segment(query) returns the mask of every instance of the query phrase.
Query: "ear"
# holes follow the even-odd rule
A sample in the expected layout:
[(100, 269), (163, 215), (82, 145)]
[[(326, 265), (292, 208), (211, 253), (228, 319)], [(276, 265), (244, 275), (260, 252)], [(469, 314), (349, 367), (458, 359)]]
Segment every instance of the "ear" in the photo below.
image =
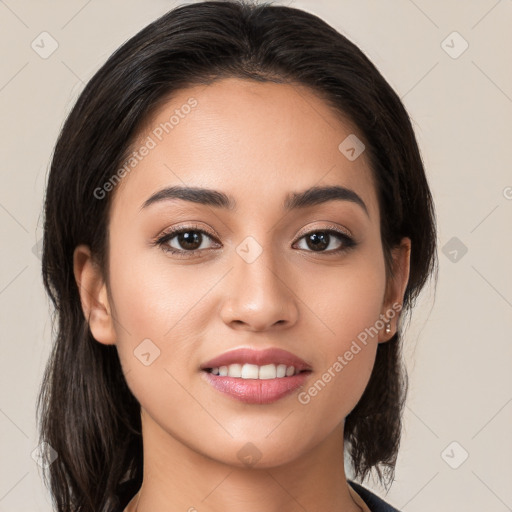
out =
[(82, 244), (76, 247), (74, 251), (73, 258), (74, 276), (79, 290), (83, 312), (93, 337), (99, 342), (108, 345), (115, 344), (116, 337), (111, 309), (108, 299), (106, 285), (103, 281), (103, 277), (100, 269), (92, 257), (90, 249), (87, 245)]
[(392, 274), (388, 279), (381, 317), (385, 323), (389, 322), (390, 328), (390, 333), (385, 333), (386, 327), (379, 332), (379, 343), (388, 341), (393, 337), (396, 332), (401, 309), (403, 304), (404, 296), (409, 279), (410, 263), (411, 240), (405, 236), (401, 241), (399, 246), (392, 249), (392, 262), (393, 270)]

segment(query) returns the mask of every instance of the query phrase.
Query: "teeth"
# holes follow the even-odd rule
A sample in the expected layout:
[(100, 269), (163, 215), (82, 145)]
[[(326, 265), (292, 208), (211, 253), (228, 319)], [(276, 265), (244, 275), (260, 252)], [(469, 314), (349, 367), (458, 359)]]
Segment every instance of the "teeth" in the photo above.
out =
[(258, 379), (259, 377), (259, 367), (256, 365), (248, 364), (244, 364), (241, 370), (241, 374), (236, 376), (241, 377), (244, 379)]
[[(276, 373), (277, 378), (280, 378), (285, 377), (287, 368), (286, 365), (282, 364), (281, 364), (277, 366)], [(289, 367), (294, 370), (294, 368), (293, 366)]]
[(233, 364), (211, 369), (211, 373), (215, 375), (233, 377), (245, 379), (260, 379), (262, 380), (278, 378), (289, 377), (301, 372), (296, 371), (294, 366), (287, 366), (283, 364), (276, 365), (272, 364), (261, 366), (250, 364)]
[(242, 373), (242, 365), (238, 364), (232, 364), (227, 367), (227, 376), (232, 377), (240, 377)]

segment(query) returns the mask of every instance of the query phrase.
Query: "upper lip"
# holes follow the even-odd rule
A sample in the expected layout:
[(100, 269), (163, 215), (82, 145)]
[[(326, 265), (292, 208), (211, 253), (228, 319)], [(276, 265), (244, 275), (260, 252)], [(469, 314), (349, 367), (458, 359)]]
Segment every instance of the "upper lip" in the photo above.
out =
[(295, 355), (285, 350), (276, 348), (271, 348), (263, 350), (256, 350), (249, 348), (239, 348), (224, 353), (200, 365), (201, 370), (216, 368), (223, 366), (228, 366), (231, 364), (244, 364), (246, 363), (261, 366), (269, 364), (284, 364), (288, 366), (294, 366), (296, 371), (311, 370), (311, 366), (307, 362)]

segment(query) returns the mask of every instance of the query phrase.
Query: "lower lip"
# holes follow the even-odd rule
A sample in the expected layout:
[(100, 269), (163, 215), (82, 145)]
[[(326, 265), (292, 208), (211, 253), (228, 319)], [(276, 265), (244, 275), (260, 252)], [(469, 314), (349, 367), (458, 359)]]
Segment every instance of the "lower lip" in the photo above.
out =
[(299, 387), (303, 386), (311, 371), (305, 371), (293, 376), (271, 379), (246, 379), (231, 377), (219, 376), (203, 370), (204, 377), (215, 389), (232, 397), (242, 402), (252, 404), (268, 404), (276, 401), (295, 391)]

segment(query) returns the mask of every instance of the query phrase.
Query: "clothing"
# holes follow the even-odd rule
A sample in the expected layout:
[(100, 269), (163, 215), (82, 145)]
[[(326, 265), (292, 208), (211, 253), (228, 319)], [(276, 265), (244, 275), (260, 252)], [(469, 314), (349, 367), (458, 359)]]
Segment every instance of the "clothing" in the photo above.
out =
[(351, 486), (363, 500), (372, 512), (401, 512), (395, 508), (375, 494), (368, 489), (357, 483), (350, 480), (347, 480)]
[[(372, 512), (400, 512), (368, 489), (357, 483), (350, 480), (347, 481), (350, 485), (363, 500), (371, 511)], [(119, 499), (119, 506), (111, 512), (123, 512), (128, 503), (139, 490), (139, 486), (137, 485), (135, 480), (129, 480), (119, 485), (117, 495)]]

